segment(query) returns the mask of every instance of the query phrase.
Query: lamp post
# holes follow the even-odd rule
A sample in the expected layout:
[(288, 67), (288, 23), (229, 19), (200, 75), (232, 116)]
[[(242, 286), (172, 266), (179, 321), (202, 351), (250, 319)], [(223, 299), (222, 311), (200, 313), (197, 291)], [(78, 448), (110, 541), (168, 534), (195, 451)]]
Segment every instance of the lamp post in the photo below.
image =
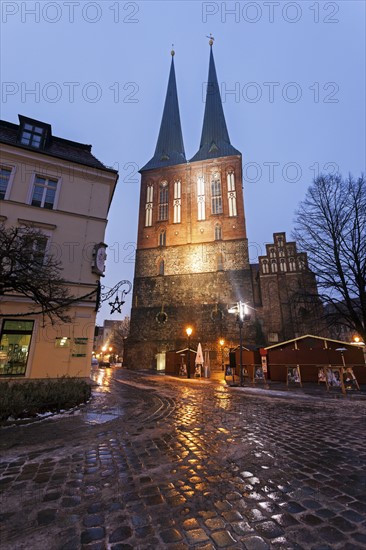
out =
[(240, 386), (244, 385), (243, 367), (242, 352), (242, 332), (244, 321), (243, 317), (241, 316), (240, 309), (239, 310), (238, 319), (239, 331), (239, 335), (240, 355)]
[(186, 332), (188, 340), (188, 348), (187, 367), (187, 378), (190, 378), (190, 337), (192, 333), (193, 329), (191, 327), (187, 327), (186, 330)]
[(236, 305), (229, 309), (229, 313), (237, 313), (237, 320), (239, 327), (239, 334), (240, 356), (240, 386), (244, 385), (243, 367), (242, 352), (242, 331), (244, 323), (244, 320), (249, 320), (250, 316), (247, 304), (239, 300)]
[(224, 371), (224, 348), (225, 340), (220, 338), (219, 343), (221, 347), (221, 363), (222, 371)]

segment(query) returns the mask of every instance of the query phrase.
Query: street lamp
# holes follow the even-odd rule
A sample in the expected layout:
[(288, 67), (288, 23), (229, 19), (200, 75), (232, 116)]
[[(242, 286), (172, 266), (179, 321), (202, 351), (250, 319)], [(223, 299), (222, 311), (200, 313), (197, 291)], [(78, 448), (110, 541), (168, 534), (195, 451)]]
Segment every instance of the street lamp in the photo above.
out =
[(222, 371), (224, 371), (224, 349), (223, 347), (225, 343), (225, 340), (220, 338), (219, 343), (221, 347), (221, 361)]
[(243, 345), (242, 342), (242, 331), (244, 323), (244, 320), (249, 320), (250, 318), (249, 310), (247, 304), (239, 300), (236, 305), (229, 309), (229, 313), (237, 313), (237, 320), (239, 327), (239, 334), (240, 356), (240, 386), (244, 385), (242, 350)]
[(192, 333), (193, 329), (191, 327), (187, 327), (186, 330), (186, 332), (188, 340), (188, 348), (187, 367), (187, 378), (190, 378), (190, 337)]

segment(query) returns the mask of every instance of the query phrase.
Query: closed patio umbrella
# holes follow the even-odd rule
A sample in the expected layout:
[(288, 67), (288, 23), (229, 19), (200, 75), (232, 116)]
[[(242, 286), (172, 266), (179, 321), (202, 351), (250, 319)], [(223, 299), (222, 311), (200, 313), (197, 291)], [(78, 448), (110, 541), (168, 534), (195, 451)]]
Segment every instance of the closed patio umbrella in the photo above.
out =
[(196, 357), (195, 360), (196, 372), (196, 376), (201, 376), (201, 368), (204, 362), (202, 348), (201, 343), (199, 343), (197, 349)]

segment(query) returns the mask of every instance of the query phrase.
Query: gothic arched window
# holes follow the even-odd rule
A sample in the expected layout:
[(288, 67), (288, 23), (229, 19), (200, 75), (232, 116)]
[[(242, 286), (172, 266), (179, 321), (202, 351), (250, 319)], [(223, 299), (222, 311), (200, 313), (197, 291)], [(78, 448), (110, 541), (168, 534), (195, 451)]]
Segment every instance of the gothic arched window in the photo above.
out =
[(287, 270), (286, 262), (284, 258), (281, 258), (280, 263), (280, 269), (282, 272), (286, 272)]
[(277, 273), (278, 269), (277, 262), (276, 260), (271, 260), (271, 269), (272, 273)]
[(218, 172), (214, 172), (211, 177), (211, 198), (212, 214), (220, 214), (223, 212), (222, 201), (222, 195), (220, 175)]
[(223, 266), (223, 254), (220, 253), (217, 257), (217, 270), (219, 271), (223, 271), (224, 267)]
[(166, 229), (162, 230), (161, 231), (159, 234), (159, 246), (162, 247), (166, 246)]
[(164, 274), (165, 268), (165, 264), (163, 259), (161, 259), (158, 266), (158, 274), (163, 276)]
[(222, 238), (222, 228), (221, 224), (217, 223), (215, 226), (215, 240), (221, 240)]
[(169, 220), (168, 219), (168, 196), (169, 190), (167, 181), (163, 181), (160, 183), (159, 190), (159, 221)]
[(269, 269), (268, 260), (263, 260), (262, 263), (262, 269), (264, 274), (268, 274), (269, 273)]

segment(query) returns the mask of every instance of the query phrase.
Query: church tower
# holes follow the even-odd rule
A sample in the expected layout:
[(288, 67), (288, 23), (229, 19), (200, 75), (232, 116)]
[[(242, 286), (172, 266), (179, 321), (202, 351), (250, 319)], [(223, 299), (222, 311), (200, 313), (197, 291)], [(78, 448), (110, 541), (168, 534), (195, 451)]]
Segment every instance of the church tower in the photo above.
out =
[[(216, 72), (211, 38), (206, 100), (200, 147), (190, 161), (186, 160), (181, 127), (176, 83), (173, 52), (163, 115), (154, 156), (141, 170), (141, 185), (137, 244), (130, 331), (124, 363), (130, 368), (156, 368), (156, 353), (185, 348), (188, 342), (185, 331), (188, 324), (194, 329), (191, 338), (193, 348), (201, 341), (203, 349), (217, 351), (219, 338), (224, 338), (227, 344), (237, 345), (238, 329), (235, 315), (228, 314), (228, 308), (240, 300), (253, 305), (252, 279), (249, 260), (242, 187), (242, 154), (232, 146), (226, 124)], [(246, 328), (246, 342), (254, 343), (253, 324)]]

